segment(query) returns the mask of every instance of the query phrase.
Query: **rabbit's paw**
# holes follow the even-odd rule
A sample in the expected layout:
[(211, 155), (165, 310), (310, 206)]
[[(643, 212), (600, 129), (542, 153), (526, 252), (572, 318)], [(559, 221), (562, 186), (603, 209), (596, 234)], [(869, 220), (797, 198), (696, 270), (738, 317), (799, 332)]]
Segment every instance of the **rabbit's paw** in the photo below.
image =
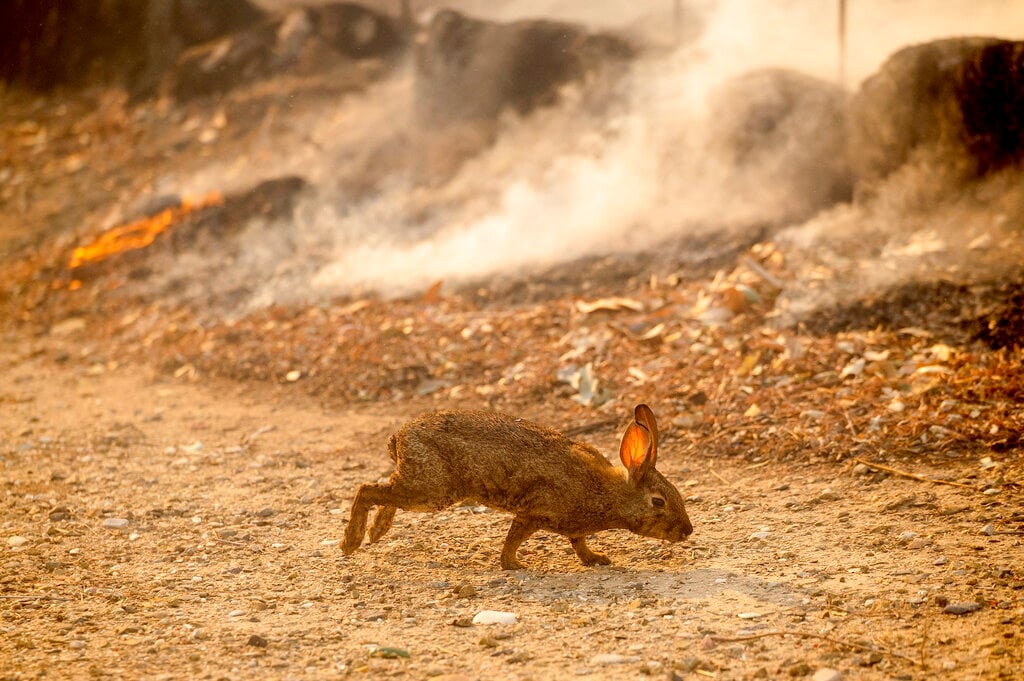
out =
[(590, 552), (589, 555), (579, 557), (584, 566), (603, 565), (611, 565), (611, 560), (606, 555), (594, 552)]

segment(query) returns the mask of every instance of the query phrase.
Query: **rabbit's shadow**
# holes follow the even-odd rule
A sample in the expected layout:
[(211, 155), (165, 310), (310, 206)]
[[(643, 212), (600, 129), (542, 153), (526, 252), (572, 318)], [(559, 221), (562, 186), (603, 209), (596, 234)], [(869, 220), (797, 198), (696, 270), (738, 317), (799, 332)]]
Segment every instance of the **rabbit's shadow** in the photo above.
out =
[(613, 568), (597, 568), (585, 571), (568, 573), (550, 573), (528, 572), (517, 573), (515, 579), (519, 586), (517, 595), (523, 599), (550, 602), (559, 598), (584, 602), (614, 601), (619, 602), (653, 597), (662, 602), (685, 601), (698, 601), (712, 598), (723, 601), (770, 603), (780, 608), (798, 607), (812, 593), (800, 585), (778, 580), (769, 580), (720, 568), (698, 568), (675, 572)]

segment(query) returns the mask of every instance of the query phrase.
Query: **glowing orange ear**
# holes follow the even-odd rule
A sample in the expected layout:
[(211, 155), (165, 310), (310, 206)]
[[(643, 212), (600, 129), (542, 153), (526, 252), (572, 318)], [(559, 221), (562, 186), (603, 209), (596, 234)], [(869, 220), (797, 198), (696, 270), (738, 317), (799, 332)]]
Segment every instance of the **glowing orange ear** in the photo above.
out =
[(647, 427), (634, 421), (625, 429), (620, 446), (620, 459), (628, 471), (631, 480), (640, 480), (650, 467), (652, 462), (652, 448), (653, 442)]
[(659, 440), (659, 433), (654, 413), (648, 405), (642, 403), (635, 406), (634, 417), (636, 422), (647, 428), (651, 435), (652, 442), (651, 465), (655, 465), (658, 452)]

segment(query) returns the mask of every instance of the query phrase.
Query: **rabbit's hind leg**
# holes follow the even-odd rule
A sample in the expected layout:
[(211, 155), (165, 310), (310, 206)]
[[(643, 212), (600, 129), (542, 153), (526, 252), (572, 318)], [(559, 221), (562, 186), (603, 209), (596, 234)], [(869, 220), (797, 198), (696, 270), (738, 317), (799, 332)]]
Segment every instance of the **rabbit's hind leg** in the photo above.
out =
[(351, 554), (361, 545), (366, 529), (367, 516), (371, 506), (376, 505), (379, 489), (384, 485), (374, 484), (364, 484), (359, 487), (354, 498), (349, 520), (345, 533), (345, 538), (341, 548), (345, 555)]
[(381, 538), (390, 528), (397, 508), (416, 511), (431, 511), (443, 509), (460, 499), (449, 491), (436, 492), (431, 489), (424, 490), (418, 485), (408, 486), (401, 477), (393, 476), (389, 483), (380, 484), (368, 483), (360, 486), (354, 499), (349, 522), (342, 547), (343, 553), (347, 555), (355, 551), (360, 545), (366, 532), (367, 516), (372, 505), (380, 507), (375, 516), (373, 525), (370, 531), (370, 541), (374, 542)]
[(373, 522), (369, 531), (369, 541), (373, 543), (377, 542), (391, 527), (397, 508), (398, 507), (383, 505), (378, 508), (375, 514)]

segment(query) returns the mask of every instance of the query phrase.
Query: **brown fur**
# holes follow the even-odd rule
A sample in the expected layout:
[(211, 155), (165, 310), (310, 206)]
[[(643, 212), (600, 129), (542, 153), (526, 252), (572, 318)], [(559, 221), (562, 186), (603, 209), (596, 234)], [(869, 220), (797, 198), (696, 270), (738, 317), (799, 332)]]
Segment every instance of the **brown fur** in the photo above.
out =
[[(640, 535), (673, 541), (683, 540), (693, 531), (678, 490), (655, 469), (658, 435), (653, 413), (646, 405), (638, 405), (621, 443), (620, 454), (627, 471), (614, 466), (592, 446), (572, 440), (558, 432), (531, 422), (492, 411), (445, 411), (427, 414), (405, 425), (389, 439), (388, 450), (397, 467), (386, 484), (362, 484), (355, 496), (342, 550), (348, 556), (362, 544), (370, 507), (379, 506), (369, 533), (371, 543), (379, 540), (390, 528), (397, 508), (415, 511), (436, 511), (466, 499), (515, 515), (500, 556), (503, 570), (523, 568), (515, 555), (520, 544), (534, 532), (542, 528), (568, 537), (576, 554), (585, 565), (609, 564), (608, 558), (587, 548), (586, 536), (604, 529), (623, 528)], [(662, 508), (655, 507), (651, 498), (656, 496), (665, 500)]]

